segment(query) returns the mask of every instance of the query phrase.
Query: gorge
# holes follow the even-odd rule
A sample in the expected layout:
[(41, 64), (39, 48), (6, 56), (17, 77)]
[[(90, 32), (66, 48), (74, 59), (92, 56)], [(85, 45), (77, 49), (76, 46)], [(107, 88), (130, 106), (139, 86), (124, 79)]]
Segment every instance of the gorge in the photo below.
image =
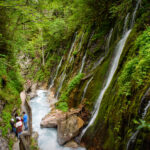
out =
[(76, 0), (69, 1), (65, 0), (55, 0), (51, 1), (47, 0), (20, 0), (8, 1), (1, 0), (0, 3), (0, 150), (14, 150), (13, 145), (18, 141), (11, 132), (10, 120), (14, 117), (15, 113), (21, 114), (21, 107), (20, 92), (25, 91), (32, 110), (32, 122), (33, 134), (39, 134), (36, 140), (33, 135), (29, 141), (31, 150), (50, 150), (68, 150), (75, 149), (80, 150), (84, 149), (91, 150), (150, 150), (150, 144), (150, 62), (150, 4), (149, 0)]

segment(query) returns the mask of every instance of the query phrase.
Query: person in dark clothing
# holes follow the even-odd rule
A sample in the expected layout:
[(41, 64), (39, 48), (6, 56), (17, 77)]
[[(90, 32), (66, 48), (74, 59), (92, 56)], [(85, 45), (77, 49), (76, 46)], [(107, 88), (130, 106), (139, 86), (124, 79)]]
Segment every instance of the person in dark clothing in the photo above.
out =
[(17, 135), (16, 133), (15, 122), (13, 118), (12, 118), (10, 122), (12, 128), (12, 132), (13, 132)]

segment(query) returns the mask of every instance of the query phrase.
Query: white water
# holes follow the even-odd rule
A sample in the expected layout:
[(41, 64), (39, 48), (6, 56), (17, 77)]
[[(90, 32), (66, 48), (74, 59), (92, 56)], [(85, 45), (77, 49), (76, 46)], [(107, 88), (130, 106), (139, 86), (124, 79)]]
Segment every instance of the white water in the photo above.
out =
[(67, 61), (68, 63), (68, 61), (71, 62), (73, 55), (70, 60), (70, 57), (74, 49), (75, 44), (76, 42), (76, 38), (77, 40), (76, 35), (78, 33), (75, 33), (75, 38), (73, 42), (68, 56)]
[(84, 148), (76, 148), (78, 149), (67, 148), (60, 146), (57, 142), (57, 130), (53, 128), (40, 128), (40, 123), (43, 117), (50, 112), (50, 105), (47, 100), (47, 96), (48, 92), (43, 90), (38, 90), (37, 93), (38, 97), (33, 98), (30, 102), (30, 103), (32, 110), (32, 119), (33, 131), (34, 131), (38, 132), (39, 136), (38, 141), (39, 148), (42, 150), (84, 150)]
[(66, 73), (64, 72), (62, 75), (61, 81), (56, 95), (56, 99), (58, 99), (59, 94), (62, 88), (63, 83), (66, 77)]
[(93, 113), (92, 113), (93, 115), (89, 123), (86, 128), (82, 131), (81, 137), (82, 139), (82, 137), (86, 131), (94, 122), (96, 118), (99, 111), (100, 105), (102, 100), (105, 93), (105, 92), (109, 86), (109, 84), (110, 84), (113, 77), (118, 66), (119, 60), (123, 50), (124, 46), (129, 35), (131, 31), (131, 29), (129, 30), (124, 34), (123, 34), (122, 38), (117, 45), (115, 49), (115, 55), (113, 60), (112, 61), (111, 66), (109, 71), (108, 76), (106, 80), (106, 83), (101, 91), (96, 103), (95, 106)]
[(81, 101), (82, 103), (82, 101), (85, 97), (86, 92), (91, 81), (92, 81), (93, 77), (91, 77), (89, 81), (87, 83), (84, 89), (84, 90)]
[(79, 73), (82, 73), (85, 63), (86, 58), (87, 56), (87, 52), (86, 52), (82, 60), (81, 68), (80, 69)]
[(138, 11), (139, 5), (140, 5), (142, 0), (137, 0), (136, 6), (132, 16), (131, 25), (130, 29), (131, 28), (132, 28), (135, 22), (136, 15), (137, 9)]
[(100, 105), (102, 100), (105, 93), (105, 92), (109, 86), (109, 84), (110, 84), (113, 77), (118, 66), (119, 60), (125, 45), (127, 39), (130, 34), (131, 31), (135, 21), (136, 13), (140, 3), (141, 3), (141, 0), (137, 0), (137, 3), (134, 11), (133, 14), (131, 22), (131, 26), (129, 30), (127, 29), (128, 15), (127, 13), (127, 17), (125, 19), (124, 26), (123, 31), (124, 29), (122, 39), (120, 40), (115, 49), (116, 54), (115, 54), (114, 58), (115, 57), (112, 61), (111, 67), (109, 73), (108, 77), (107, 78), (106, 83), (104, 87), (101, 91), (97, 101), (95, 105), (94, 112), (93, 110), (93, 115), (89, 123), (86, 128), (82, 131), (81, 137), (82, 139), (82, 137), (87, 130), (94, 122), (96, 118), (99, 111)]
[(123, 31), (123, 33), (124, 35), (126, 31), (127, 33), (128, 26), (127, 28), (129, 17), (130, 13), (128, 13), (125, 19)]
[(109, 51), (110, 43), (113, 31), (113, 28), (112, 28), (109, 33), (109, 35), (107, 39), (105, 50), (105, 55), (107, 55)]
[(56, 73), (49, 88), (50, 90), (54, 85), (54, 83), (58, 74), (58, 72), (62, 64), (63, 56), (57, 68)]

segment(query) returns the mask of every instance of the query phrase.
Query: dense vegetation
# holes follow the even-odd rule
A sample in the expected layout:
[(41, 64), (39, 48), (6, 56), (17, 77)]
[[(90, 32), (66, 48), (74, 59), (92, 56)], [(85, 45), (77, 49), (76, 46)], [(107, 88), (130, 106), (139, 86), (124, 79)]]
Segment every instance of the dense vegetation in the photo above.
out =
[[(0, 128), (3, 132), (3, 136), (7, 138), (8, 129), (10, 128), (9, 121), (12, 115), (15, 111), (19, 112), (20, 102), (19, 94), (23, 88), (24, 80), (30, 79), (34, 82), (45, 82), (49, 84), (55, 75), (57, 66), (63, 57), (63, 62), (54, 84), (54, 89), (55, 94), (59, 88), (62, 74), (67, 73), (59, 95), (59, 100), (55, 107), (64, 111), (68, 111), (72, 107), (76, 107), (80, 104), (84, 89), (90, 77), (94, 77), (89, 85), (85, 94), (85, 111), (88, 115), (93, 109), (93, 107), (105, 82), (114, 52), (116, 45), (121, 38), (125, 18), (129, 12), (129, 19), (130, 20), (137, 1), (135, 0), (74, 0), (70, 1), (66, 0), (14, 0), (1, 0), (0, 3), (0, 91), (0, 98), (5, 105), (0, 116), (3, 119), (0, 123)], [(149, 78), (150, 74), (150, 20), (149, 18), (150, 14), (149, 10), (150, 6), (149, 0), (142, 0), (141, 5), (138, 9), (136, 16), (135, 24), (127, 41), (119, 62), (119, 66), (111, 83), (104, 96), (98, 115), (94, 124), (87, 132), (83, 139), (86, 145), (89, 149), (96, 148), (94, 149), (115, 150), (125, 149), (128, 140), (137, 126), (134, 120), (139, 120), (138, 111), (141, 99), (150, 84)], [(142, 148), (142, 142), (149, 138), (143, 130), (136, 144), (135, 149)], [(149, 112), (146, 117), (140, 128), (148, 128), (150, 119)], [(109, 49), (106, 53), (107, 39), (113, 27), (112, 36), (110, 42)], [(83, 69), (83, 73), (79, 73), (83, 58), (86, 53), (86, 61)], [(100, 65), (95, 68), (93, 67), (101, 58), (104, 58)], [(68, 58), (68, 53), (73, 45), (73, 50), (70, 56), (72, 60)], [(130, 27), (130, 22), (128, 21), (126, 26)], [(10, 148), (13, 142), (10, 139)], [(19, 75), (22, 71), (23, 76)], [(82, 80), (84, 74), (85, 79)]]

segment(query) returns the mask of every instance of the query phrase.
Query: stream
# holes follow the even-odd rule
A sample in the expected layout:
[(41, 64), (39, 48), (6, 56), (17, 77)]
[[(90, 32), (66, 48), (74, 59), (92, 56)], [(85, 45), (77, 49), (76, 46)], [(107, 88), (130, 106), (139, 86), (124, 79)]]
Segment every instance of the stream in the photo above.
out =
[(38, 96), (32, 99), (31, 99), (30, 103), (32, 110), (32, 123), (33, 131), (38, 132), (39, 136), (38, 141), (38, 145), (41, 150), (84, 150), (84, 148), (79, 148), (73, 149), (75, 148), (67, 148), (59, 145), (57, 141), (57, 130), (54, 128), (40, 128), (40, 123), (43, 117), (51, 111), (50, 109), (50, 105), (47, 99), (48, 92), (45, 90), (37, 90), (37, 94)]

